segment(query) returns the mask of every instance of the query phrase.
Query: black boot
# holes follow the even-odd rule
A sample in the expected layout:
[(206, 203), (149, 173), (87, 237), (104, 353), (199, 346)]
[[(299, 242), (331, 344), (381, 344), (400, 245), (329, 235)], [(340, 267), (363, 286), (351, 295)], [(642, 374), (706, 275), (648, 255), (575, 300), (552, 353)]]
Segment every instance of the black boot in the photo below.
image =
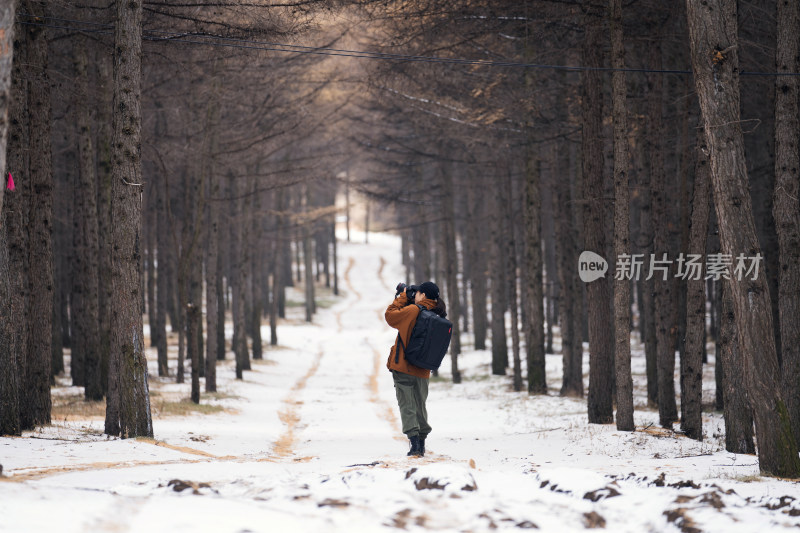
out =
[(406, 456), (422, 456), (423, 454), (421, 449), (420, 438), (417, 436), (409, 437), (411, 447)]
[(420, 444), (420, 455), (423, 456), (424, 456), (425, 452), (425, 437), (421, 437), (419, 438)]

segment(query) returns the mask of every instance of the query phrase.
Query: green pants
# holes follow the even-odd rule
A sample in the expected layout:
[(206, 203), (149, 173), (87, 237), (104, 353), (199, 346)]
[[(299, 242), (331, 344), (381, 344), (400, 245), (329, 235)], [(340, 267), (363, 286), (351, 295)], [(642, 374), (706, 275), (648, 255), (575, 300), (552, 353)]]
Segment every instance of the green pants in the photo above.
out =
[(430, 433), (432, 428), (428, 423), (425, 403), (428, 395), (428, 379), (417, 377), (393, 370), (392, 372), (396, 394), (401, 416), (403, 433), (410, 437), (418, 436), (424, 439)]

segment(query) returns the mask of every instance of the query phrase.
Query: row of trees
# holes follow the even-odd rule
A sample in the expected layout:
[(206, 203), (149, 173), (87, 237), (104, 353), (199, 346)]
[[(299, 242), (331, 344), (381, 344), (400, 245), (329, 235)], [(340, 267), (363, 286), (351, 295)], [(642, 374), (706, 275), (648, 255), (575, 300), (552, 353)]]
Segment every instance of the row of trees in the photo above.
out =
[[(415, 56), (415, 61), (375, 63), (370, 70), (370, 98), (354, 114), (375, 117), (353, 140), (373, 153), (373, 174), (393, 179), (364, 179), (362, 189), (377, 198), (393, 198), (398, 213), (391, 225), (403, 234), (403, 258), (412, 279), (437, 278), (462, 332), (471, 331), (477, 350), (491, 340), (493, 374), (512, 372), (514, 390), (545, 393), (544, 353), (552, 351), (552, 325), (560, 324), (564, 372), (560, 394), (582, 396), (582, 341), (589, 340), (588, 418), (593, 424), (614, 422), (623, 430), (634, 430), (629, 338), (632, 326), (638, 328), (647, 359), (648, 399), (666, 428), (679, 421), (686, 436), (702, 440), (702, 375), (707, 333), (717, 342), (718, 408), (724, 409), (727, 449), (742, 453), (754, 452), (754, 423), (762, 471), (795, 477), (799, 474), (796, 342), (798, 284), (796, 280), (798, 148), (796, 68), (798, 36), (796, 7), (780, 2), (768, 9), (730, 0), (678, 3), (638, 1), (624, 7), (614, 0), (604, 6), (590, 2), (375, 2), (365, 7), (381, 24), (371, 44), (383, 52)], [(641, 275), (610, 277), (624, 266), (610, 259), (609, 275), (585, 285), (577, 278), (578, 250), (589, 250), (609, 259), (638, 253), (645, 259)], [(679, 254), (700, 254), (707, 267), (697, 280), (679, 271)], [(758, 276), (738, 279), (734, 270), (738, 256), (763, 257)], [(713, 275), (712, 258), (731, 257), (730, 276)], [(473, 66), (420, 59), (432, 56), (491, 63)], [(646, 280), (651, 253), (667, 269)], [(451, 348), (453, 379), (459, 381), (457, 339)], [(676, 351), (680, 361), (680, 416), (676, 400)], [(711, 306), (711, 330), (706, 332), (706, 306)], [(581, 65), (582, 69), (551, 68), (547, 65)], [(756, 72), (740, 82), (739, 71)], [(522, 376), (522, 358), (527, 360), (527, 377)], [(778, 76), (761, 66), (775, 64)]]
[[(305, 271), (306, 319), (314, 314), (313, 270), (335, 278), (334, 201), (341, 171), (348, 171), (347, 183), (375, 203), (394, 205), (395, 218), (385, 225), (401, 233), (408, 279), (439, 281), (456, 327), (451, 360), (453, 380), (460, 382), (461, 332), (480, 350), (491, 344), (491, 372), (503, 375), (511, 368), (513, 388), (535, 394), (548, 392), (544, 354), (553, 351), (554, 325), (560, 325), (564, 372), (560, 394), (584, 396), (582, 342), (589, 340), (588, 418), (593, 424), (614, 422), (623, 430), (634, 430), (629, 340), (632, 322), (639, 331), (647, 361), (648, 398), (666, 428), (678, 421), (689, 437), (702, 439), (701, 375), (706, 345), (706, 306), (711, 307), (711, 335), (717, 342), (718, 406), (724, 409), (728, 450), (753, 452), (754, 423), (762, 471), (785, 476), (800, 476), (797, 317), (798, 279), (797, 7), (781, 2), (770, 8), (726, 0), (621, 3), (446, 0), (218, 4), (115, 3), (115, 14), (99, 1), (54, 8), (29, 0), (17, 6), (15, 40), (9, 95), (8, 168), (18, 175), (18, 190), (4, 197), (0, 257), (2, 319), (0, 429), (8, 434), (49, 420), (49, 385), (66, 343), (72, 348), (71, 375), (91, 399), (107, 396), (107, 432), (127, 436), (151, 433), (142, 316), (146, 309), (160, 374), (167, 375), (166, 320), (179, 335), (177, 380), (183, 379), (186, 354), (192, 361), (194, 399), (202, 372), (213, 391), (215, 360), (224, 356), (224, 308), (229, 307), (234, 325), (232, 344), (239, 378), (260, 346), (260, 320), (268, 315), (274, 343), (286, 287)], [(581, 249), (612, 259), (628, 253), (668, 260), (658, 274), (579, 282), (576, 269)], [(689, 253), (764, 256), (760, 276), (686, 280), (676, 258)], [(324, 49), (282, 48), (311, 33)], [(345, 46), (371, 50), (369, 63), (347, 58)], [(675, 353), (680, 355), (681, 418), (676, 404)], [(740, 73), (773, 64), (778, 71), (741, 78)], [(205, 302), (206, 323), (200, 326), (200, 302)], [(610, 274), (623, 265), (611, 259)]]
[[(229, 47), (237, 38), (288, 38), (310, 29), (313, 2), (302, 8), (258, 6), (195, 10), (190, 7), (117, 2), (112, 10), (103, 2), (57, 4), (24, 1), (10, 7), (4, 27), (15, 40), (8, 47), (9, 104), (7, 168), (15, 178), (16, 189), (6, 192), (2, 209), (0, 265), (3, 336), (0, 345), (0, 434), (13, 434), (50, 422), (50, 387), (55, 377), (68, 369), (73, 385), (84, 387), (86, 401), (106, 400), (106, 433), (126, 437), (152, 434), (145, 343), (149, 340), (158, 355), (154, 374), (183, 383), (190, 360), (193, 401), (199, 401), (201, 376), (207, 392), (216, 390), (216, 362), (233, 351), (238, 379), (263, 352), (262, 321), (270, 322), (270, 344), (277, 344), (277, 323), (286, 313), (286, 288), (304, 281), (306, 321), (313, 317), (316, 282), (338, 292), (334, 225), (336, 180), (330, 176), (337, 146), (328, 142), (335, 104), (324, 99), (331, 82), (322, 61), (311, 56), (244, 53)], [(178, 337), (177, 370), (168, 366), (167, 322)], [(233, 332), (226, 345), (225, 312), (233, 319)], [(69, 368), (65, 369), (64, 348), (70, 348)], [(200, 35), (208, 41), (182, 43)], [(314, 106), (315, 113), (297, 111)], [(319, 156), (323, 148), (334, 155)], [(222, 27), (228, 39), (219, 40)]]

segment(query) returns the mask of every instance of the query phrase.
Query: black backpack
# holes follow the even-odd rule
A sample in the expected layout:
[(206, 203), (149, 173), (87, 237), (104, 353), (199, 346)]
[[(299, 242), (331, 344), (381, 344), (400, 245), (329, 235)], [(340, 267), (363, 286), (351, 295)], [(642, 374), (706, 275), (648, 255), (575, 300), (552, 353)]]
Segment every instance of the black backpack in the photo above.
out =
[[(408, 346), (404, 346), (400, 333), (398, 333), (398, 347), (402, 347), (407, 361), (415, 366), (430, 370), (438, 369), (448, 349), (452, 332), (452, 323), (418, 304), (420, 311), (410, 336)], [(399, 349), (396, 353), (395, 362), (399, 363)]]

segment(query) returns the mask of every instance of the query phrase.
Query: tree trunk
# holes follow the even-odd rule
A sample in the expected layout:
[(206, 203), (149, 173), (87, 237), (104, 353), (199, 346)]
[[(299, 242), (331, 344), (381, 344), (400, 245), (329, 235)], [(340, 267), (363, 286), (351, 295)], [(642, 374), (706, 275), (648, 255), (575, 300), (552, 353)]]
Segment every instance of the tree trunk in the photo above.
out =
[(467, 188), (467, 204), (473, 216), (468, 217), (467, 226), (466, 250), (469, 257), (469, 280), (471, 296), (474, 346), (476, 350), (486, 350), (487, 322), (487, 282), (488, 274), (486, 266), (487, 256), (485, 232), (485, 222), (486, 212), (483, 197), (475, 194), (475, 189), (478, 185), (472, 179)]
[(491, 278), (491, 317), (492, 375), (505, 375), (508, 359), (508, 352), (505, 322), (505, 258), (507, 254), (501, 245), (502, 239), (502, 232), (501, 227), (504, 223), (504, 219), (500, 205), (499, 187), (494, 187), (495, 191), (489, 192), (490, 200), (490, 233), (488, 254), (489, 258), (489, 271)]
[(140, 253), (142, 175), (140, 154), (141, 138), (141, 59), (142, 3), (116, 1), (117, 22), (115, 31), (112, 166), (112, 216), (113, 224), (112, 269), (112, 321), (109, 372), (110, 381), (106, 412), (105, 433), (124, 437), (153, 436), (148, 386), (147, 363), (144, 352), (142, 330)]
[[(735, 0), (686, 0), (693, 69), (710, 156), (712, 184), (723, 253), (736, 257), (741, 254), (756, 258), (760, 253), (752, 212), (740, 119), (739, 73), (736, 9)], [(730, 284), (734, 313), (743, 363), (742, 368), (754, 415), (760, 468), (762, 472), (783, 477), (800, 478), (800, 459), (788, 412), (779, 387), (779, 373), (772, 319), (772, 310), (768, 286), (763, 274), (759, 277), (731, 280)], [(735, 371), (737, 367), (725, 365), (728, 374)]]
[(522, 274), (525, 285), (525, 305), (527, 310), (526, 343), (528, 394), (547, 394), (545, 359), (543, 292), (543, 265), (541, 235), (542, 226), (541, 213), (542, 206), (541, 189), (541, 162), (532, 152), (532, 147), (529, 147), (526, 157), (526, 165), (524, 199), (524, 223), (525, 253)]
[[(28, 59), (31, 75), (28, 87), (28, 110), (30, 118), (30, 155), (29, 168), (31, 184), (28, 231), (30, 236), (29, 263), (29, 319), (27, 323), (28, 334), (26, 374), (21, 390), (27, 391), (22, 420), (23, 428), (49, 424), (51, 405), (50, 387), (52, 338), (50, 334), (53, 308), (52, 197), (53, 188), (51, 142), (51, 118), (50, 85), (48, 77), (48, 46), (45, 28), (28, 25), (27, 36)], [(37, 2), (26, 2), (30, 13), (45, 17), (45, 6)]]
[(454, 384), (461, 384), (461, 376), (458, 364), (458, 358), (461, 352), (459, 317), (461, 313), (461, 307), (458, 289), (458, 279), (459, 265), (455, 229), (454, 189), (452, 169), (444, 168), (444, 179), (443, 212), (445, 219), (443, 237), (446, 256), (445, 269), (445, 276), (447, 287), (448, 318), (453, 324), (450, 349), (452, 379)]
[(512, 187), (512, 179), (510, 173), (504, 178), (505, 182), (497, 185), (502, 188), (501, 205), (505, 207), (499, 212), (502, 218), (501, 249), (508, 259), (505, 263), (505, 274), (507, 305), (510, 311), (513, 366), (513, 387), (515, 391), (521, 391), (523, 386), (520, 353), (520, 322), (518, 314), (519, 307), (517, 286), (518, 276), (516, 245), (514, 226), (514, 210), (512, 200), (515, 196)]
[[(221, 245), (222, 241), (218, 240), (217, 279), (216, 288), (217, 286), (217, 306), (218, 310), (217, 317), (217, 360), (225, 360), (226, 356), (225, 325), (226, 308), (225, 303), (225, 285), (226, 281), (223, 276), (224, 264), (223, 254), (221, 252)], [(223, 224), (221, 215), (218, 219), (218, 224)], [(222, 232), (220, 232), (220, 239), (222, 238)]]
[(233, 249), (232, 258), (235, 262), (232, 266), (233, 274), (232, 285), (233, 291), (232, 308), (234, 332), (233, 337), (233, 348), (235, 356), (236, 379), (243, 379), (243, 372), (246, 368), (246, 362), (249, 358), (246, 333), (245, 298), (245, 287), (246, 279), (245, 272), (247, 263), (244, 243), (245, 237), (243, 216), (246, 211), (242, 186), (235, 183), (232, 189), (234, 197), (238, 197), (235, 201), (235, 208), (233, 212), (238, 214), (232, 225), (233, 239), (232, 238)]
[[(219, 315), (224, 315), (223, 301), (219, 300), (218, 284), (221, 280), (219, 274), (219, 210), (217, 198), (220, 194), (220, 184), (217, 176), (213, 158), (209, 157), (208, 173), (210, 198), (208, 205), (207, 244), (205, 248), (206, 260), (206, 286), (206, 324), (207, 334), (205, 346), (206, 350), (205, 371), (205, 392), (216, 392), (217, 388), (216, 379), (216, 365), (218, 353), (218, 335), (224, 336), (224, 321), (222, 330), (219, 329)], [(210, 152), (215, 152), (217, 148), (215, 135), (211, 142)], [(213, 121), (212, 128), (217, 123)]]
[(0, 435), (19, 435), (21, 431), (19, 416), (19, 382), (17, 354), (15, 350), (12, 302), (10, 266), (3, 199), (6, 186), (6, 149), (10, 126), (10, 122), (21, 110), (14, 110), (11, 87), (12, 83), (11, 74), (13, 62), (14, 46), (16, 0), (11, 0), (0, 7), (0, 75)]
[(170, 257), (168, 236), (170, 232), (167, 213), (168, 191), (166, 184), (167, 175), (162, 175), (154, 178), (152, 186), (158, 188), (156, 196), (157, 226), (157, 256), (158, 260), (157, 277), (157, 291), (156, 303), (157, 309), (155, 326), (158, 331), (157, 353), (158, 375), (163, 378), (169, 375), (166, 326), (168, 310), (168, 301), (170, 297), (168, 277)]
[(111, 280), (112, 242), (111, 208), (112, 188), (111, 160), (112, 122), (113, 75), (111, 71), (112, 59), (101, 54), (96, 54), (97, 79), (100, 84), (100, 101), (96, 112), (98, 165), (97, 170), (97, 192), (99, 252), (98, 268), (99, 272), (99, 318), (101, 361), (101, 378), (104, 394), (107, 394), (110, 386), (109, 370), (111, 347), (111, 316), (112, 284)]
[(310, 233), (309, 223), (306, 223), (303, 227), (303, 254), (305, 270), (304, 274), (305, 286), (305, 301), (306, 321), (311, 323), (315, 310), (314, 278), (312, 274), (313, 262), (313, 245)]
[[(584, 230), (585, 244), (584, 249), (602, 256), (606, 253), (605, 234), (604, 195), (602, 117), (602, 76), (598, 70), (582, 71), (583, 90), (582, 107), (582, 145), (584, 192)], [(589, 327), (590, 368), (588, 404), (588, 422), (604, 424), (613, 422), (612, 387), (614, 364), (613, 326), (610, 315), (611, 287), (607, 276), (587, 284)], [(587, 0), (584, 3), (586, 28), (583, 46), (584, 62), (587, 67), (600, 69), (603, 65), (602, 54), (603, 29), (601, 13), (597, 7)]]
[[(796, 75), (776, 76), (775, 125), (775, 181), (773, 201), (773, 211), (780, 249), (780, 260), (778, 299), (780, 330), (780, 349), (779, 356), (782, 366), (782, 390), (793, 429), (795, 440), (800, 444), (800, 323), (797, 319), (800, 315), (800, 204), (797, 199), (800, 186), (800, 122), (798, 118), (798, 80)], [(778, 0), (776, 62), (776, 71), (780, 73), (796, 73), (800, 65), (798, 59), (798, 35), (800, 31), (800, 8), (796, 1)]]
[[(609, 16), (611, 33), (612, 67), (616, 69), (612, 75), (612, 87), (614, 142), (614, 255), (618, 259), (631, 253), (629, 229), (630, 227), (628, 174), (630, 165), (629, 158), (626, 99), (626, 86), (625, 67), (621, 0), (609, 0)], [(631, 374), (630, 325), (630, 277), (626, 275), (616, 275), (614, 285), (614, 325), (615, 343), (614, 358), (616, 375), (617, 429), (621, 431), (633, 431), (635, 428), (633, 416), (633, 387)]]
[[(645, 351), (647, 386), (647, 402), (649, 407), (653, 408), (658, 406), (657, 344), (655, 325), (655, 309), (652, 279), (648, 280), (646, 276), (642, 276), (638, 282), (641, 288), (640, 319), (643, 323), (642, 327), (643, 335), (642, 341), (644, 345)], [(639, 252), (643, 254), (643, 258), (649, 258), (653, 252), (652, 196), (649, 192), (649, 186), (652, 181), (652, 177), (641, 171), (638, 176), (639, 186), (646, 192), (639, 194), (640, 203), (639, 210), (639, 232), (638, 236)], [(645, 139), (639, 139), (636, 157), (643, 162), (646, 158), (644, 151)]]
[(188, 330), (187, 334), (188, 354), (192, 364), (191, 375), (191, 401), (196, 404), (199, 404), (200, 398), (200, 383), (199, 385), (201, 363), (200, 360), (200, 352), (199, 339), (201, 335), (200, 327), (201, 323), (201, 310), (199, 304), (191, 303), (187, 305), (187, 324)]
[(250, 274), (252, 290), (252, 302), (251, 315), (253, 360), (263, 360), (263, 348), (261, 332), (261, 322), (263, 306), (262, 294), (264, 290), (263, 267), (264, 261), (262, 247), (263, 236), (261, 219), (259, 215), (261, 211), (261, 198), (257, 190), (257, 184), (253, 178), (250, 185), (251, 192), (253, 196), (254, 207), (252, 213), (252, 225), (249, 245), (252, 255), (250, 262)]
[(743, 373), (737, 370), (742, 368), (743, 362), (737, 334), (730, 283), (726, 281), (720, 284), (722, 296), (722, 307), (720, 315), (719, 346), (718, 357), (720, 358), (723, 370), (722, 375), (724, 403), (723, 412), (725, 427), (726, 450), (733, 453), (755, 454), (755, 446), (753, 440), (753, 415)]
[(145, 244), (147, 255), (145, 259), (146, 263), (146, 297), (148, 321), (148, 325), (150, 333), (150, 347), (157, 347), (159, 341), (158, 337), (160, 333), (156, 327), (157, 319), (156, 286), (156, 277), (155, 273), (156, 265), (155, 254), (156, 248), (157, 214), (154, 204), (156, 191), (149, 187), (145, 196), (144, 215), (144, 230), (146, 235)]
[(90, 119), (88, 105), (88, 87), (86, 37), (78, 35), (74, 42), (74, 64), (77, 76), (75, 105), (76, 123), (78, 131), (79, 165), (78, 179), (74, 189), (75, 209), (73, 216), (73, 261), (72, 322), (75, 342), (71, 352), (74, 360), (78, 354), (84, 363), (82, 379), (87, 400), (101, 400), (103, 395), (99, 322), (99, 273), (98, 260), (99, 250), (97, 196), (97, 181), (94, 150), (90, 128)]
[[(702, 272), (698, 272), (696, 277), (688, 277), (686, 294), (686, 336), (683, 356), (680, 360), (681, 365), (681, 428), (688, 437), (702, 441), (702, 393), (703, 347), (705, 343), (705, 320), (706, 314), (705, 281), (702, 276)], [(701, 259), (705, 254), (708, 228), (710, 193), (710, 169), (708, 163), (707, 148), (702, 135), (698, 135), (697, 158), (694, 184), (688, 254), (697, 254)]]
[(561, 330), (563, 371), (561, 396), (583, 397), (582, 358), (582, 339), (581, 316), (582, 301), (581, 288), (575, 275), (575, 267), (579, 261), (576, 246), (576, 223), (573, 211), (574, 204), (570, 188), (569, 155), (558, 151), (555, 160), (556, 167), (555, 186), (556, 203), (561, 207), (555, 219), (555, 241), (557, 266), (559, 281), (562, 290), (559, 302), (560, 308), (559, 314)]
[(338, 247), (336, 235), (336, 227), (335, 214), (331, 226), (332, 259), (333, 267), (333, 294), (337, 297), (339, 294), (339, 285), (338, 262)]
[(425, 221), (425, 215), (423, 210), (420, 206), (417, 211), (416, 219), (417, 223), (413, 230), (414, 242), (413, 241), (414, 264), (414, 280), (408, 280), (407, 283), (414, 283), (419, 284), (432, 278), (430, 248), (431, 248), (428, 224)]
[[(653, 290), (654, 320), (656, 339), (656, 371), (658, 379), (658, 403), (660, 424), (669, 429), (678, 418), (675, 396), (674, 374), (675, 366), (675, 313), (674, 284), (671, 268), (666, 273), (655, 270), (650, 281)], [(648, 133), (650, 149), (650, 183), (652, 203), (652, 217), (654, 232), (654, 255), (650, 256), (651, 262), (669, 260), (668, 226), (669, 222), (665, 185), (666, 177), (664, 166), (662, 111), (663, 77), (660, 73), (650, 76), (649, 101), (648, 105), (649, 125)], [(659, 40), (650, 47), (650, 62), (658, 68), (661, 64), (661, 48)]]
[[(24, 69), (28, 61), (28, 51), (26, 31), (19, 31), (15, 40), (11, 95), (9, 136), (7, 149), (8, 155), (8, 166), (11, 173), (17, 172), (16, 191), (6, 193), (3, 212), (10, 274), (11, 314), (21, 326), (13, 328), (12, 357), (16, 362), (14, 370), (19, 388), (17, 404), (19, 408), (17, 415), (21, 429), (30, 429), (24, 414), (27, 399), (25, 374), (27, 365), (28, 337), (26, 328), (29, 321), (29, 237), (27, 229), (29, 225), (29, 197), (31, 193), (31, 182), (29, 168), (29, 111), (27, 100), (29, 82), (24, 74)], [(19, 9), (25, 9), (21, 4)]]

